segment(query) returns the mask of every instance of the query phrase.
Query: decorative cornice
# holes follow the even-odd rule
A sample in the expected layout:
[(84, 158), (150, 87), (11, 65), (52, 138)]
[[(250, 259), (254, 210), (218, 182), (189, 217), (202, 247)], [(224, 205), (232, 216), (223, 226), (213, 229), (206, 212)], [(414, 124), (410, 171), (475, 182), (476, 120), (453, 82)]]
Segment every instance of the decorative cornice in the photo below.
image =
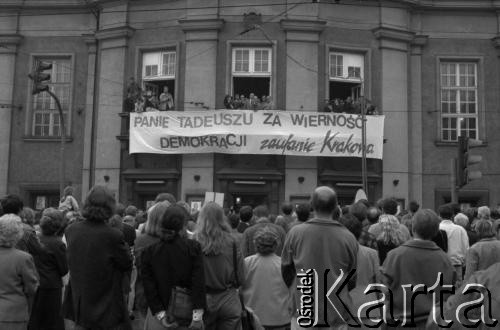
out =
[(182, 19), (178, 21), (181, 27), (184, 32), (203, 31), (218, 31), (222, 29), (224, 25), (225, 21), (222, 19)]
[(498, 34), (498, 35), (491, 39), (492, 43), (495, 48), (497, 52), (497, 56), (500, 57), (500, 34)]
[(376, 38), (380, 40), (385, 40), (383, 39), (389, 40), (407, 43), (413, 41), (415, 38), (415, 33), (409, 31), (385, 27), (379, 27), (373, 30), (372, 31)]
[(82, 37), (88, 48), (90, 54), (95, 53), (96, 53), (96, 50), (97, 40), (94, 34), (83, 34)]
[(18, 45), (21, 41), (23, 38), (23, 36), (19, 34), (0, 34), (0, 44), (11, 45)]
[(495, 47), (495, 48), (500, 50), (500, 34), (495, 37), (491, 39), (494, 47)]
[(303, 32), (312, 32), (321, 33), (325, 29), (326, 25), (326, 21), (316, 20), (308, 20), (286, 19), (282, 19), (280, 22), (281, 28), (286, 31)]
[(131, 37), (136, 29), (126, 26), (124, 27), (110, 28), (108, 29), (100, 30), (95, 33), (95, 38), (100, 41), (103, 40), (118, 39), (123, 38), (127, 39)]

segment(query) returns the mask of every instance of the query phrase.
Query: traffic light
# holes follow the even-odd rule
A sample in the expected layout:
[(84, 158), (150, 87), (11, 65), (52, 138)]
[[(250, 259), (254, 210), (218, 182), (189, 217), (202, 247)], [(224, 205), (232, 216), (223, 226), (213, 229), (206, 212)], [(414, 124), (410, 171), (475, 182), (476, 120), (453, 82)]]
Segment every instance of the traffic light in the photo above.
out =
[(42, 72), (53, 68), (51, 63), (46, 63), (41, 61), (37, 61), (34, 72), (28, 75), (33, 81), (33, 85), (32, 92), (33, 95), (49, 90), (49, 86), (44, 83), (51, 80), (51, 74)]
[(458, 188), (460, 188), (467, 184), (472, 180), (481, 179), (482, 175), (481, 171), (475, 170), (471, 170), (469, 166), (480, 163), (482, 161), (482, 157), (479, 155), (470, 155), (470, 148), (478, 147), (482, 145), (482, 140), (471, 139), (463, 136), (459, 136), (458, 141), (457, 173), (456, 183)]

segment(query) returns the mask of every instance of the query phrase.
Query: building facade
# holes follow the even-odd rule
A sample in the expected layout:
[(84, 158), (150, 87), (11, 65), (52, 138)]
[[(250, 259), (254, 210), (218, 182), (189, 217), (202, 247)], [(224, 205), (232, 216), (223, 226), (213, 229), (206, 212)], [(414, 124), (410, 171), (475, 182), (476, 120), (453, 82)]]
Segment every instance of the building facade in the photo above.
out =
[(52, 100), (46, 94), (31, 95), (31, 82), (27, 77), (37, 61), (52, 63), (50, 87), (61, 99), (67, 130), (65, 181), (75, 186), (79, 198), (94, 184), (108, 184), (122, 203), (144, 206), (159, 192), (171, 192), (179, 199), (196, 202), (208, 191), (225, 192), (225, 205), (266, 203), (276, 213), (282, 201), (306, 201), (315, 186), (325, 184), (336, 188), (342, 203), (350, 204), (361, 185), (361, 158), (343, 158), (207, 154), (185, 155), (128, 154), (127, 96), (132, 78), (142, 89), (158, 95), (166, 86), (173, 99), (173, 109), (180, 111), (223, 109), (225, 95), (245, 94), (270, 95), (277, 110), (324, 111), (325, 100), (367, 97), (385, 117), (383, 160), (368, 160), (368, 196), (373, 200), (385, 196), (395, 196), (403, 205), (414, 199), (429, 209), (450, 200), (450, 159), (456, 156), (457, 137), (462, 134), (486, 142), (477, 152), (483, 156), (480, 168), (484, 177), (464, 187), (459, 194), (460, 203), (497, 205), (500, 198), (500, 173), (497, 168), (500, 160), (499, 97), (500, 1), (425, 0), (378, 1), (200, 0), (55, 0), (35, 1), (7, 0), (0, 3), (0, 193), (19, 193), (34, 207), (50, 206), (58, 201), (60, 119)]

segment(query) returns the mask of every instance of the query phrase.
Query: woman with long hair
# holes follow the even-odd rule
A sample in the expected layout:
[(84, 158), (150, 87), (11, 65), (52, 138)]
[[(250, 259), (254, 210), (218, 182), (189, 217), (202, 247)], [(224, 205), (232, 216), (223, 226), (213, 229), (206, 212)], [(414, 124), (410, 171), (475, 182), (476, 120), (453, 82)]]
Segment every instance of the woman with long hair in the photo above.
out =
[(376, 240), (379, 254), (380, 264), (382, 265), (389, 251), (399, 246), (406, 241), (403, 233), (400, 228), (400, 224), (397, 218), (394, 215), (384, 214), (379, 217), (379, 223), (381, 227), (381, 231)]
[[(147, 213), (147, 220), (144, 224), (144, 233), (139, 234), (135, 240), (134, 249), (135, 264), (137, 269), (141, 269), (142, 257), (142, 253), (146, 248), (159, 242), (162, 234), (161, 220), (166, 210), (170, 207), (171, 203), (167, 201), (163, 201), (155, 204), (151, 207), (149, 209)], [(138, 273), (135, 286), (135, 308), (144, 316), (152, 317), (151, 312), (148, 313), (148, 308), (144, 292), (141, 273), (139, 271)]]
[(231, 234), (231, 228), (224, 215), (223, 209), (217, 203), (211, 202), (205, 205), (201, 210), (198, 217), (198, 225), (194, 237), (201, 245), (203, 257), (207, 298), (207, 311), (205, 314), (205, 324), (207, 330), (229, 330), (240, 329), (241, 325), (240, 323), (242, 308), (237, 289), (243, 279), (243, 259), (238, 245)]
[[(183, 329), (189, 326), (192, 329), (203, 329), (202, 321), (203, 311), (206, 305), (204, 274), (203, 269), (203, 258), (200, 243), (187, 238), (181, 234), (187, 224), (186, 212), (181, 206), (173, 205), (166, 210), (161, 219), (161, 234), (159, 242), (146, 248), (142, 255), (142, 262), (140, 270), (143, 280), (144, 289), (147, 300), (148, 306), (155, 318), (148, 318), (144, 328), (148, 330), (163, 329), (162, 326)], [(187, 315), (180, 317), (174, 312), (175, 308), (179, 308), (171, 298), (173, 290), (180, 288), (189, 291), (192, 302), (192, 315)]]

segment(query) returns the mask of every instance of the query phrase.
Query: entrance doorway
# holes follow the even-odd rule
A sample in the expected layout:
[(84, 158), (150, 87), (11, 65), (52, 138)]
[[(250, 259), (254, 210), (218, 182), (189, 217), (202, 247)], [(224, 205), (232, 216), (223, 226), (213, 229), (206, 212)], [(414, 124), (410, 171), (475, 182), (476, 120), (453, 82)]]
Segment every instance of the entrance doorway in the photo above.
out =
[(251, 194), (245, 193), (247, 194), (232, 194), (233, 199), (234, 203), (234, 207), (237, 209), (241, 208), (243, 206), (250, 206), (253, 208), (260, 205), (264, 205), (269, 206), (269, 202), (268, 197), (266, 194)]

